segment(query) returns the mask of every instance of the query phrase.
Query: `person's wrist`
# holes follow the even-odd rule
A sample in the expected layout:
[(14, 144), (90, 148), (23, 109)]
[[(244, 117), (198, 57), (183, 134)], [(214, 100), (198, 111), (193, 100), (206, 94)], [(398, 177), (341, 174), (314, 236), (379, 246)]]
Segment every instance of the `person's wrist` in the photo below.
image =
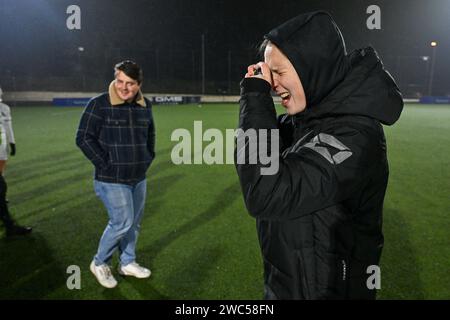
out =
[(241, 95), (244, 94), (252, 92), (266, 93), (265, 92), (269, 93), (271, 89), (271, 87), (270, 83), (266, 80), (262, 78), (256, 77), (247, 77), (249, 78), (244, 78), (241, 83)]

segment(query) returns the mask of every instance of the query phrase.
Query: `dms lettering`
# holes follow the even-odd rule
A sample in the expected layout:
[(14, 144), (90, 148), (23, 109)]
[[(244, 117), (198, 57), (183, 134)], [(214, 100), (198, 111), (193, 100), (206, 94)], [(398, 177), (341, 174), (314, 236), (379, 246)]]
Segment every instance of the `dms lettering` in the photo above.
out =
[(162, 97), (154, 97), (154, 101), (157, 103), (180, 103), (183, 101), (183, 97), (177, 96), (166, 96)]

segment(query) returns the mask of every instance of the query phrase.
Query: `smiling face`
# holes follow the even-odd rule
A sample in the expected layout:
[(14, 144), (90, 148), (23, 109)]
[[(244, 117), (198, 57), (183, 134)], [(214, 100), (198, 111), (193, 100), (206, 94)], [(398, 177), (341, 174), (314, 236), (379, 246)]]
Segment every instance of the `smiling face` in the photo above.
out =
[(131, 102), (139, 91), (141, 86), (137, 81), (129, 77), (121, 70), (117, 70), (115, 74), (115, 79), (114, 83), (115, 89), (119, 97), (124, 101)]
[(266, 64), (268, 65), (272, 73), (273, 81), (273, 89), (282, 99), (282, 105), (287, 109), (287, 113), (291, 115), (304, 111), (306, 107), (306, 99), (303, 87), (300, 78), (291, 62), (280, 50), (277, 46), (269, 42), (265, 49), (264, 55)]

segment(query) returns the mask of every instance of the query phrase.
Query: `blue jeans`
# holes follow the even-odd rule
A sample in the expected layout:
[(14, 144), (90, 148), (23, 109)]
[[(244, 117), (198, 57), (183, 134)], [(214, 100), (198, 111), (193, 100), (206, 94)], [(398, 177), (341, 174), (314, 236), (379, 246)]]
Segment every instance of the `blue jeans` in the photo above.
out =
[(107, 227), (105, 229), (100, 241), (97, 253), (94, 258), (94, 262), (98, 266), (102, 264), (109, 264), (113, 255), (118, 248), (119, 250), (119, 257), (121, 265), (126, 265), (136, 260), (135, 251), (140, 225), (145, 204), (146, 192), (146, 179), (133, 186), (124, 184), (108, 183), (94, 180), (94, 189), (96, 194), (103, 202), (108, 212), (109, 220)]

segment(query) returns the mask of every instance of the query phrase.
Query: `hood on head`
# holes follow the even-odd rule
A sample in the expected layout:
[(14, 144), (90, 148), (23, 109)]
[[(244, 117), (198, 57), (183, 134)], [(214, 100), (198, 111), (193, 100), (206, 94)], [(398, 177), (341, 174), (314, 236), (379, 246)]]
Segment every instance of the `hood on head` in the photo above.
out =
[(398, 120), (403, 109), (403, 99), (400, 91), (393, 78), (385, 68), (378, 55), (374, 49), (369, 47), (356, 50), (349, 54), (349, 59), (351, 67), (344, 79), (314, 108), (308, 109), (303, 112), (290, 116), (286, 114), (283, 121), (309, 121), (326, 117), (333, 116), (351, 115), (364, 116), (376, 119), (386, 125), (392, 125)]
[(324, 97), (328, 95), (333, 88), (342, 81), (350, 68), (350, 63), (346, 55), (346, 47), (341, 32), (332, 18), (327, 12), (321, 11), (317, 11), (299, 15), (274, 29), (263, 37), (276, 45), (287, 57), (291, 62), (296, 70), (301, 80), (305, 92), (306, 98), (307, 108), (317, 105)]
[(351, 64), (351, 69), (345, 78), (336, 88), (333, 92), (322, 101), (320, 109), (317, 116), (321, 113), (326, 114), (347, 114), (367, 116), (378, 120), (385, 125), (393, 125), (398, 119), (403, 109), (403, 98), (401, 93), (393, 78), (385, 68), (376, 51), (371, 47), (368, 47), (356, 50), (349, 54), (349, 60)]

